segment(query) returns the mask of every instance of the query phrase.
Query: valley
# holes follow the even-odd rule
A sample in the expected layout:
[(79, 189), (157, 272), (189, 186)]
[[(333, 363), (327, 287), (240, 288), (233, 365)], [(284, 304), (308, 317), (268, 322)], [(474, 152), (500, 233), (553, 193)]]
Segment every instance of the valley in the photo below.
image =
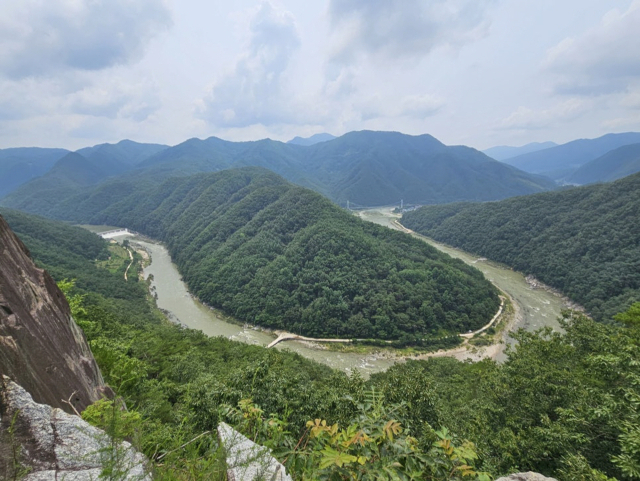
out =
[(0, 2), (0, 444), (0, 481), (84, 480), (133, 481), (640, 481), (640, 34), (640, 0), (541, 2), (295, 0), (224, 2), (53, 0)]
[[(570, 306), (560, 297), (544, 289), (533, 289), (522, 274), (498, 264), (482, 261), (463, 251), (449, 247), (419, 235), (413, 234), (443, 252), (479, 269), (497, 287), (509, 296), (515, 311), (507, 321), (507, 326), (502, 335), (501, 344), (476, 348), (468, 345), (434, 353), (418, 354), (409, 357), (422, 359), (435, 356), (450, 356), (461, 360), (468, 359), (478, 360), (487, 357), (500, 361), (505, 360), (504, 347), (514, 342), (508, 333), (521, 328), (532, 331), (548, 326), (555, 330), (559, 329), (558, 320), (561, 310)], [(190, 328), (199, 330), (209, 336), (222, 336), (245, 343), (266, 346), (274, 340), (274, 336), (270, 331), (250, 326), (229, 318), (219, 311), (203, 304), (189, 292), (167, 250), (161, 243), (141, 239), (129, 234), (116, 237), (118, 241), (127, 238), (139, 245), (151, 255), (151, 262), (144, 270), (145, 279), (151, 276), (150, 284), (158, 306), (168, 315), (171, 320)], [(293, 340), (276, 345), (278, 349), (287, 349), (333, 368), (348, 372), (356, 369), (366, 377), (373, 373), (384, 371), (397, 362), (405, 359), (398, 351), (382, 349), (372, 353), (344, 352), (324, 348), (321, 344)], [(358, 214), (365, 220), (396, 230), (399, 216), (388, 209), (363, 210)], [(97, 233), (117, 229), (112, 226), (82, 226)]]

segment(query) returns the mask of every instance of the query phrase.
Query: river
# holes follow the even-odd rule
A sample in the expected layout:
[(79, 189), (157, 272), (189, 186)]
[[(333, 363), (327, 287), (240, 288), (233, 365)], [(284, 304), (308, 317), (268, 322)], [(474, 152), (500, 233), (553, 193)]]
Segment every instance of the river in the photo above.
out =
[[(482, 271), (486, 278), (504, 292), (510, 296), (516, 311), (516, 316), (511, 329), (516, 330), (520, 328), (529, 331), (533, 331), (542, 327), (548, 326), (556, 330), (560, 330), (558, 319), (563, 308), (571, 307), (559, 295), (541, 288), (532, 288), (526, 280), (522, 273), (514, 271), (506, 266), (479, 258), (461, 250), (439, 243), (429, 238), (413, 233), (414, 236), (422, 240), (453, 257), (458, 258)], [(390, 228), (397, 229), (392, 221), (399, 220), (400, 216), (392, 214), (391, 208), (366, 210), (359, 213), (361, 218)], [(500, 361), (506, 358), (502, 349), (495, 359)], [(513, 343), (513, 339), (506, 335), (505, 343)]]
[[(246, 343), (265, 346), (276, 337), (267, 332), (230, 322), (221, 313), (202, 304), (190, 294), (168, 252), (162, 244), (129, 235), (117, 237), (119, 241), (127, 238), (143, 247), (151, 256), (152, 263), (144, 269), (145, 279), (152, 275), (151, 288), (156, 295), (158, 307), (168, 312), (171, 319), (187, 327), (200, 330), (209, 336), (223, 336)], [(521, 274), (499, 265), (485, 261), (481, 261), (465, 252), (440, 244), (420, 236), (424, 240), (444, 252), (475, 266), (483, 272), (486, 277), (512, 298), (518, 313), (515, 320), (516, 326), (531, 330), (547, 325), (558, 329), (557, 317), (564, 306), (561, 297), (542, 289), (532, 289)], [(366, 378), (372, 373), (385, 370), (396, 361), (381, 355), (338, 352), (331, 350), (315, 348), (307, 343), (295, 341), (279, 343), (275, 348), (290, 350), (334, 368), (349, 372), (356, 368)], [(360, 213), (362, 218), (391, 228), (397, 228), (391, 223), (395, 218), (389, 210), (369, 210)], [(102, 232), (114, 228), (110, 226), (83, 226), (95, 232)], [(497, 359), (502, 360), (505, 354), (499, 353)]]

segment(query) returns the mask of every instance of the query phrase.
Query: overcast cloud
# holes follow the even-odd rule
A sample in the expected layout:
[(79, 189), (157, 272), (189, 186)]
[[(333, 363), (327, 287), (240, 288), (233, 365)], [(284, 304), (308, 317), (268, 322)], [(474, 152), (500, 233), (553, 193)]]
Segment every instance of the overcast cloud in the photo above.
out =
[(275, 8), (270, 2), (264, 2), (250, 13), (248, 40), (245, 50), (239, 57), (233, 70), (215, 82), (208, 96), (204, 98), (198, 111), (199, 115), (219, 127), (242, 127), (255, 124), (269, 125), (295, 122), (302, 119), (303, 114), (297, 110), (286, 84), (288, 79), (285, 75), (293, 55), (300, 46), (300, 39), (295, 20), (289, 12)]
[(389, 60), (407, 57), (422, 57), (438, 46), (449, 46), (458, 48), (466, 43), (482, 37), (487, 34), (490, 21), (485, 14), (488, 6), (493, 0), (434, 0), (427, 2), (420, 0), (329, 0), (329, 16), (335, 34), (338, 38), (333, 59), (341, 63), (352, 63), (360, 53), (376, 55)]
[(580, 36), (563, 39), (559, 44), (550, 49), (543, 66), (558, 76), (554, 89), (560, 93), (584, 95), (596, 95), (628, 90), (632, 86), (637, 86), (640, 75), (640, 0), (635, 0), (626, 12), (613, 10), (606, 14), (600, 24), (590, 29)]
[(171, 15), (163, 0), (99, 0), (83, 1), (61, 0), (21, 0), (3, 2), (0, 18), (0, 70), (3, 75), (13, 78), (54, 74), (66, 69), (97, 70), (119, 64), (126, 64), (141, 57), (148, 41), (159, 32), (171, 26)]
[(565, 142), (582, 137), (595, 137), (610, 132), (640, 129), (640, 0), (517, 0), (263, 0), (211, 1), (197, 0), (24, 0), (0, 2), (0, 148), (30, 145), (75, 148), (123, 139), (174, 144), (189, 138), (214, 135), (232, 140), (248, 140), (269, 137), (281, 140), (323, 132), (339, 135), (354, 129), (394, 130), (412, 134), (430, 133), (447, 144), (467, 144), (481, 149), (500, 144), (520, 145), (533, 141)]

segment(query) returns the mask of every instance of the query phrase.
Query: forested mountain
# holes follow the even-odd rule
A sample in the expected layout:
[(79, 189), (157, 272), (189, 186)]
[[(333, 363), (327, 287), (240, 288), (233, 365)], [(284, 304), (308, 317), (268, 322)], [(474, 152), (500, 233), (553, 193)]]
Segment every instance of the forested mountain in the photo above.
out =
[(64, 198), (89, 186), (94, 185), (108, 176), (102, 166), (87, 159), (78, 153), (70, 152), (56, 162), (54, 166), (46, 173), (40, 177), (35, 178), (16, 189), (5, 198), (9, 205), (13, 199), (19, 199), (20, 209), (40, 214), (46, 214), (46, 211), (52, 208)]
[(553, 188), (553, 183), (543, 178), (535, 177), (515, 169), (511, 169), (475, 150), (464, 146), (446, 146), (430, 135), (410, 136), (394, 132), (376, 132), (365, 131), (348, 133), (330, 142), (324, 142), (307, 148), (305, 161), (307, 167), (313, 174), (313, 180), (321, 183), (328, 192), (328, 196), (336, 202), (344, 204), (348, 201), (367, 206), (397, 203), (401, 198), (406, 202), (426, 204), (451, 202), (458, 200), (491, 200), (537, 192)]
[(557, 146), (559, 144), (549, 141), (545, 142), (533, 142), (519, 147), (507, 146), (497, 146), (481, 151), (495, 160), (504, 161), (507, 159), (521, 155)]
[(560, 182), (580, 167), (612, 150), (628, 144), (640, 143), (640, 133), (628, 132), (630, 133), (608, 134), (595, 139), (580, 139), (554, 147), (506, 159), (504, 162), (527, 172), (544, 175)]
[(107, 253), (107, 242), (81, 229), (12, 211), (1, 212), (30, 250), (37, 262), (51, 271), (57, 280), (77, 279), (75, 288), (65, 283), (75, 319), (83, 329), (106, 382), (127, 402), (127, 412), (118, 404), (103, 400), (82, 415), (117, 438), (127, 437), (150, 458), (154, 479), (179, 479), (226, 480), (226, 465), (219, 455), (216, 425), (226, 421), (247, 436), (268, 447), (296, 479), (341, 478), (485, 480), (509, 473), (532, 470), (560, 479), (575, 480), (636, 479), (637, 426), (640, 422), (638, 364), (640, 357), (640, 303), (617, 319), (627, 327), (605, 326), (579, 316), (567, 319), (564, 333), (519, 333), (517, 344), (504, 365), (492, 362), (466, 363), (447, 358), (402, 362), (366, 381), (357, 375), (348, 376), (286, 351), (268, 350), (168, 324), (149, 304), (145, 285), (131, 276), (127, 283), (122, 276), (128, 260), (112, 272), (100, 266)]
[(532, 274), (544, 282), (558, 289), (587, 308), (594, 318), (605, 321), (640, 298), (640, 231), (638, 221), (640, 217), (640, 174), (635, 174), (612, 183), (575, 188), (559, 192), (546, 193), (483, 204), (460, 203), (443, 206), (429, 206), (405, 214), (402, 221), (405, 226), (437, 240), (506, 264), (528, 274)]
[(343, 204), (348, 200), (355, 204), (366, 206), (395, 203), (401, 200), (414, 203), (441, 203), (459, 200), (491, 200), (537, 192), (554, 188), (554, 184), (546, 179), (528, 174), (506, 166), (473, 149), (465, 147), (448, 147), (429, 135), (411, 136), (395, 132), (350, 132), (336, 139), (307, 146), (285, 144), (267, 139), (255, 142), (228, 142), (214, 137), (204, 140), (192, 139), (164, 151), (142, 163), (144, 167), (155, 165), (177, 172), (215, 171), (237, 166), (259, 166), (267, 168), (298, 184), (319, 191), (338, 203)]
[(111, 175), (116, 175), (129, 170), (136, 166), (148, 158), (168, 148), (168, 146), (159, 144), (150, 144), (140, 143), (129, 140), (123, 140), (115, 144), (109, 144), (107, 143), (81, 149), (76, 152), (96, 164), (103, 167)]
[(309, 146), (321, 142), (323, 142), (335, 139), (336, 137), (330, 134), (326, 133), (318, 133), (320, 134), (315, 134), (309, 137), (305, 138), (297, 136), (287, 142), (287, 144), (291, 144)]
[(117, 199), (107, 190), (104, 197), (79, 196), (67, 207), (56, 212), (58, 218), (84, 222), (125, 226), (166, 242), (171, 253), (190, 289), (203, 300), (245, 321), (269, 327), (286, 329), (312, 336), (375, 337), (396, 339), (403, 335), (416, 336), (437, 335), (441, 330), (461, 332), (482, 326), (494, 315), (499, 303), (495, 289), (478, 271), (402, 234), (359, 220), (316, 193), (293, 185), (271, 172), (257, 168), (244, 168), (212, 174), (169, 179), (160, 185), (149, 185), (146, 189), (131, 180), (127, 194), (120, 188)]
[(623, 146), (613, 150), (600, 157), (585, 164), (579, 168), (565, 180), (567, 183), (583, 185), (599, 182), (610, 182), (638, 172), (640, 172), (640, 143)]
[(97, 184), (111, 177), (126, 173), (126, 179), (132, 175), (128, 173), (148, 157), (165, 149), (166, 146), (154, 144), (143, 144), (127, 140), (114, 144), (103, 144), (82, 149), (76, 152), (68, 152), (39, 177), (33, 179), (21, 185), (3, 199), (2, 204), (41, 215), (45, 215), (60, 202)]
[(20, 185), (44, 174), (61, 158), (70, 151), (63, 149), (59, 149), (37, 148), (18, 148), (0, 149), (0, 198), (11, 192)]

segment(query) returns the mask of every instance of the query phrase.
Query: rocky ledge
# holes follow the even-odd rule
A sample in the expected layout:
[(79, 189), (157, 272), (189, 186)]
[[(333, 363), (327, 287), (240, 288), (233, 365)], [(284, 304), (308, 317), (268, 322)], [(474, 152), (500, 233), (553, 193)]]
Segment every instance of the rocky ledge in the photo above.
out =
[(90, 425), (77, 416), (68, 414), (60, 409), (34, 402), (30, 394), (4, 375), (0, 381), (0, 479), (22, 479), (26, 481), (53, 481), (62, 479), (69, 481), (96, 479), (108, 472), (113, 476), (107, 479), (150, 481), (151, 477), (147, 472), (147, 461), (143, 455), (136, 452), (128, 442), (113, 442), (105, 432)]

